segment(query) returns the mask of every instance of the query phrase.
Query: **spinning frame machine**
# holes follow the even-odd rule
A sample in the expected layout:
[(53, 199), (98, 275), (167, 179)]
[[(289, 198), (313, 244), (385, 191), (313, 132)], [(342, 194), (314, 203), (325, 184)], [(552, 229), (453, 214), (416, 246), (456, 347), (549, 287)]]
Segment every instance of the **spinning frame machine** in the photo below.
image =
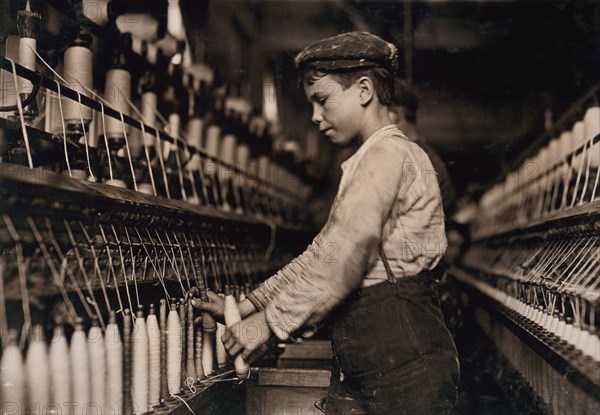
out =
[(598, 335), (599, 324), (600, 272), (600, 107), (598, 102), (600, 87), (595, 87), (577, 102), (524, 154), (524, 159), (482, 195), (471, 229), (472, 241), (459, 266), (450, 272), (469, 295), (463, 297), (464, 305), (470, 308), (476, 320), (510, 365), (517, 370), (531, 388), (543, 411), (558, 414), (594, 414), (600, 412), (600, 343)]
[[(303, 206), (311, 190), (297, 177), (270, 160), (270, 148), (266, 147), (267, 123), (242, 99), (225, 96), (212, 87), (213, 73), (206, 65), (185, 66), (189, 51), (184, 34), (179, 34), (166, 69), (172, 83), (163, 88), (166, 105), (160, 106), (156, 79), (158, 66), (148, 65), (140, 79), (139, 110), (132, 101), (132, 84), (124, 56), (136, 52), (152, 63), (160, 59), (160, 41), (135, 39), (135, 35), (118, 36), (111, 68), (107, 71), (104, 96), (95, 91), (92, 64), (91, 33), (82, 29), (65, 53), (61, 76), (35, 49), (41, 17), (28, 6), (17, 15), (19, 37), (9, 36), (6, 55), (0, 58), (4, 96), (0, 124), (2, 139), (0, 229), (0, 307), (2, 335), (2, 413), (189, 413), (194, 405), (210, 412), (210, 390), (222, 380), (245, 380), (249, 375), (248, 362), (229, 360), (219, 339), (225, 327), (192, 307), (188, 297), (192, 292), (206, 300), (208, 288), (225, 297), (227, 325), (241, 319), (235, 303), (264, 278), (288, 262), (309, 241)], [(178, 16), (170, 1), (167, 12), (170, 27)], [(11, 104), (5, 85), (17, 85)], [(182, 106), (178, 99), (187, 92), (188, 102)], [(117, 7), (120, 2), (99, 2)]]

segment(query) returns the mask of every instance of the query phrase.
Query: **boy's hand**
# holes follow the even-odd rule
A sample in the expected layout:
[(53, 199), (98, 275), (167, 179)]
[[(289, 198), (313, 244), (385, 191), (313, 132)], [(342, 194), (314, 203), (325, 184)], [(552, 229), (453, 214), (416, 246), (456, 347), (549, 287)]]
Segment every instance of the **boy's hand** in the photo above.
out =
[(224, 299), (212, 291), (207, 291), (209, 302), (205, 302), (195, 296), (200, 293), (198, 293), (197, 287), (193, 287), (187, 292), (195, 297), (191, 301), (193, 307), (203, 310), (207, 312), (218, 322), (225, 325), (224, 318), (224, 306), (225, 302)]
[(230, 355), (235, 356), (241, 352), (243, 360), (247, 360), (251, 353), (259, 347), (267, 342), (273, 334), (267, 322), (265, 312), (261, 311), (253, 314), (249, 317), (227, 328), (221, 339), (226, 349)]

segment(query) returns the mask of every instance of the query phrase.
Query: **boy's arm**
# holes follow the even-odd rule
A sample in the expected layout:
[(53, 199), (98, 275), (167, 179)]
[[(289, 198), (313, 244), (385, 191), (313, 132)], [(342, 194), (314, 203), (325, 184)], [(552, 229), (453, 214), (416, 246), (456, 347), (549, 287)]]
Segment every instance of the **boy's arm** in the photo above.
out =
[[(369, 264), (376, 258), (380, 244), (383, 227), (401, 188), (406, 189), (409, 183), (403, 183), (402, 172), (406, 155), (400, 147), (384, 139), (373, 145), (367, 150), (334, 207), (327, 223), (312, 245), (312, 255), (307, 262), (307, 256), (303, 257), (302, 267), (286, 278), (287, 284), (279, 287), (279, 292), (266, 307), (266, 317), (270, 327), (280, 339), (285, 339), (304, 324), (315, 324), (320, 320), (359, 285)], [(412, 179), (405, 177), (405, 181)]]
[(286, 285), (290, 283), (295, 277), (303, 272), (307, 264), (315, 254), (313, 253), (318, 251), (318, 246), (315, 246), (315, 240), (313, 243), (307, 247), (305, 251), (280, 270), (275, 274), (265, 281), (257, 288), (248, 294), (247, 298), (257, 310), (263, 311), (272, 300), (282, 289)]

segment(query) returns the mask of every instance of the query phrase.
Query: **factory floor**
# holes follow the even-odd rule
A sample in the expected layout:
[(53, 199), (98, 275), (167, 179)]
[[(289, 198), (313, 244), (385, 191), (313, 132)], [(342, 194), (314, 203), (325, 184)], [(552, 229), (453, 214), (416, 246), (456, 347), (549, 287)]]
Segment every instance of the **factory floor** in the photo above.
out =
[(532, 390), (516, 372), (508, 367), (504, 359), (484, 333), (474, 321), (464, 321), (460, 328), (455, 331), (455, 341), (458, 349), (461, 366), (461, 381), (459, 389), (459, 398), (455, 412), (456, 415), (469, 415), (473, 414), (490, 415), (536, 415), (544, 413), (536, 402)]

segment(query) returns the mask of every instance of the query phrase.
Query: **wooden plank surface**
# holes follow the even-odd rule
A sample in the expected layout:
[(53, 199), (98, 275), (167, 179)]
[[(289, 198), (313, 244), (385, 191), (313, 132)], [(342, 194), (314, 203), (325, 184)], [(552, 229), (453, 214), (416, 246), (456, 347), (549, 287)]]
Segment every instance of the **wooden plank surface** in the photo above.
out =
[(293, 387), (261, 386), (248, 387), (246, 398), (246, 415), (318, 415), (322, 413), (314, 407), (314, 403), (327, 394), (327, 388), (305, 387)]
[(277, 368), (259, 368), (258, 375), (258, 384), (261, 386), (279, 386), (302, 387), (316, 387), (327, 388), (329, 385), (330, 371), (326, 370), (312, 369)]

